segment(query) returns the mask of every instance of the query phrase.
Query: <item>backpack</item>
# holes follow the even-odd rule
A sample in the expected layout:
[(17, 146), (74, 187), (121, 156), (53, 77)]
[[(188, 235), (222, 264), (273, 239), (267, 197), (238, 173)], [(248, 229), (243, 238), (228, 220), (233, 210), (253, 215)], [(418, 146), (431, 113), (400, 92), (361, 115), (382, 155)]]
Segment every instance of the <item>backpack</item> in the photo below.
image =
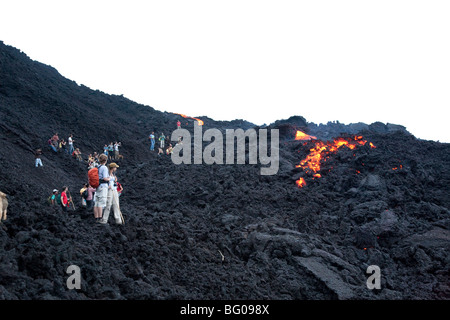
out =
[(99, 170), (101, 166), (97, 167), (95, 167), (89, 170), (88, 173), (88, 180), (90, 185), (94, 188), (98, 188), (101, 182), (102, 183), (108, 183), (108, 181), (100, 180), (99, 177)]
[(61, 194), (57, 194), (55, 198), (57, 204), (60, 205), (61, 205)]
[(98, 187), (100, 183), (99, 182), (99, 178), (98, 167), (93, 167), (95, 168), (91, 168), (88, 172), (88, 179), (89, 183), (93, 188), (97, 188)]

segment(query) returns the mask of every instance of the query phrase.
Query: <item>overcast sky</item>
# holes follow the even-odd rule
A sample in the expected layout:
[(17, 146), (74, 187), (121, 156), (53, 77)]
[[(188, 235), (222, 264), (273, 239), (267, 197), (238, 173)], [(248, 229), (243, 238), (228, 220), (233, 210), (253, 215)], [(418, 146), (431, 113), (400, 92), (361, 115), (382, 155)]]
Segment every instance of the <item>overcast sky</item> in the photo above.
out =
[(122, 94), (130, 99), (162, 111), (176, 112), (194, 116), (206, 115), (217, 120), (245, 119), (256, 124), (269, 123), (295, 115), (304, 116), (309, 122), (322, 123), (337, 120), (343, 123), (378, 121), (403, 125), (418, 138), (450, 142), (449, 118), (450, 94), (450, 1), (343, 0), (323, 1), (208, 0), (170, 1), (40, 1), (0, 0), (0, 40), (21, 50), (33, 59), (55, 67), (62, 75), (80, 84), (112, 94)]

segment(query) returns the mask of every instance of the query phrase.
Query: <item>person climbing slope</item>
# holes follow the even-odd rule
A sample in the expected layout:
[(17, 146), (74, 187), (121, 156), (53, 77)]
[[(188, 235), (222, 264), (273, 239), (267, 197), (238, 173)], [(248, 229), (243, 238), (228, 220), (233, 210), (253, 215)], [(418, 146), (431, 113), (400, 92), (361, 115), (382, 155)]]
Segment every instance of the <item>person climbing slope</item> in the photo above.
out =
[(58, 195), (58, 190), (56, 189), (54, 189), (50, 198), (50, 205), (53, 206), (56, 204), (56, 197), (60, 195)]
[(56, 146), (54, 144), (52, 139), (49, 139), (47, 142), (50, 148), (56, 153), (58, 152)]
[(35, 167), (42, 166), (43, 166), (41, 158), (40, 158), (42, 154), (42, 150), (40, 148), (35, 151)]

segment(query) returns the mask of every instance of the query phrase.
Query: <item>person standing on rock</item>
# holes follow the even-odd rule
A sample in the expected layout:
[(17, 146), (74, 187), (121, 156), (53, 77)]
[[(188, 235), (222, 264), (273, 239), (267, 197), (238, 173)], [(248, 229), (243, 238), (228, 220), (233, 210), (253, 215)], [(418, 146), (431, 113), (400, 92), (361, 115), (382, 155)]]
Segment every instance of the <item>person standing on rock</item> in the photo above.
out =
[(60, 152), (67, 152), (66, 145), (66, 141), (65, 143), (64, 139), (61, 139), (59, 143), (58, 150)]
[(160, 144), (160, 148), (163, 149), (164, 149), (164, 146), (165, 136), (162, 132), (159, 138)]
[(83, 207), (87, 207), (86, 197), (85, 199), (84, 195), (85, 191), (87, 196), (87, 193), (88, 185), (86, 182), (84, 185), (83, 183), (83, 187), (80, 190), (81, 202), (81, 206)]
[(53, 137), (51, 138), (53, 145), (57, 148), (58, 148), (59, 142), (59, 138), (58, 133), (55, 133)]
[(102, 217), (103, 209), (106, 205), (108, 193), (109, 179), (110, 179), (109, 174), (108, 168), (106, 167), (106, 163), (108, 159), (108, 156), (104, 154), (99, 155), (99, 160), (100, 166), (98, 167), (99, 185), (95, 192), (94, 203), (94, 216), (97, 222), (101, 222), (100, 221)]
[(117, 142), (117, 140), (114, 144), (114, 159), (117, 160), (119, 159), (119, 147), (121, 146), (121, 142)]
[(154, 132), (152, 132), (149, 137), (150, 141), (151, 139), (151, 143), (150, 150), (153, 151), (154, 151), (155, 141), (155, 137)]
[(88, 195), (86, 199), (86, 208), (87, 210), (91, 210), (93, 208), (94, 202), (94, 195), (96, 191), (97, 190), (90, 185), (89, 185), (87, 190), (88, 194)]
[(110, 179), (109, 180), (107, 200), (105, 208), (102, 219), (101, 219), (100, 223), (104, 224), (108, 224), (109, 215), (112, 207), (116, 224), (123, 224), (123, 219), (122, 215), (120, 211), (119, 200), (117, 189), (117, 181), (116, 172), (119, 167), (116, 163), (110, 163), (108, 167), (109, 167), (109, 175)]
[(68, 192), (68, 188), (69, 187), (65, 186), (62, 188), (61, 197), (61, 206), (64, 213), (67, 213), (68, 209), (69, 202), (67, 194)]
[(54, 189), (52, 193), (52, 196), (50, 198), (50, 205), (53, 206), (56, 204), (56, 199), (57, 195), (59, 198), (58, 191), (57, 189)]
[(106, 143), (103, 148), (104, 152), (103, 152), (108, 158), (108, 146)]
[(7, 213), (8, 203), (7, 196), (5, 193), (1, 192), (0, 193), (0, 222), (7, 220)]
[(68, 151), (69, 155), (72, 155), (73, 151), (74, 153), (74, 148), (73, 144), (74, 142), (73, 138), (73, 134), (70, 134), (69, 138), (68, 139), (69, 149)]
[(42, 154), (42, 150), (40, 148), (35, 151), (35, 167), (41, 166), (41, 167), (43, 166), (41, 158), (40, 158)]
[(114, 156), (114, 147), (113, 142), (110, 142), (109, 146), (108, 144), (108, 150), (109, 160), (112, 160)]

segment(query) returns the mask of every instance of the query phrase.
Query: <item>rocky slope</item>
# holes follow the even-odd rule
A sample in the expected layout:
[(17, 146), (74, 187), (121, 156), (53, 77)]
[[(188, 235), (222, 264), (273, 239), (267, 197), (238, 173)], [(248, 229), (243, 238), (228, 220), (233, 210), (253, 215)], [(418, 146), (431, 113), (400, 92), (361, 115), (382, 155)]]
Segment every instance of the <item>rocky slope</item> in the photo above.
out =
[[(151, 131), (171, 133), (178, 119), (192, 132), (195, 121), (138, 104), (120, 96), (113, 96), (81, 86), (63, 77), (53, 68), (31, 60), (16, 49), (0, 43), (0, 190), (8, 194), (9, 214), (0, 231), (0, 299), (350, 299), (449, 299), (450, 199), (450, 145), (416, 139), (400, 126), (379, 124), (358, 124), (346, 126), (341, 124), (315, 125), (300, 117), (277, 121), (268, 127), (280, 129), (280, 169), (276, 176), (260, 176), (260, 165), (175, 165), (168, 156), (159, 156), (149, 151), (148, 135)], [(86, 166), (64, 154), (53, 154), (45, 143), (56, 131), (64, 138), (73, 133), (76, 145), (83, 153), (100, 152), (104, 143), (121, 140), (124, 159), (119, 161), (118, 176), (126, 190), (120, 199), (126, 225), (95, 225), (92, 213), (80, 208), (78, 191), (86, 180)], [(322, 163), (320, 179), (314, 179), (301, 168), (295, 168), (314, 146), (315, 141), (297, 141), (293, 139), (298, 128), (325, 141), (339, 135), (350, 138), (358, 133), (377, 147), (371, 149), (368, 144), (352, 149), (343, 147)], [(53, 188), (59, 189), (68, 184), (77, 207), (66, 215), (46, 202)], [(253, 128), (253, 124), (243, 121), (222, 122), (203, 117), (205, 129)], [(81, 290), (68, 290), (66, 269), (70, 264), (81, 267), (82, 286)], [(368, 290), (366, 286), (368, 265), (378, 265), (381, 270), (381, 289)], [(43, 168), (34, 168), (33, 149), (43, 147)], [(294, 181), (303, 176), (307, 185), (300, 189)]]

